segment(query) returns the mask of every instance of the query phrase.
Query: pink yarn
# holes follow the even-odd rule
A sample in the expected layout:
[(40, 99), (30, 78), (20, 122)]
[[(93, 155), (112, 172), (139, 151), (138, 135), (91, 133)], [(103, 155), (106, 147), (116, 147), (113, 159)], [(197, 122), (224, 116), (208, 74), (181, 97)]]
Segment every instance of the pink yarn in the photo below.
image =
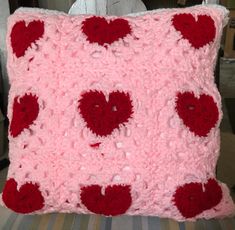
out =
[[(220, 136), (219, 125), (222, 117), (221, 98), (214, 82), (213, 73), (223, 27), (222, 24), (228, 12), (222, 7), (201, 6), (188, 8), (154, 11), (138, 16), (124, 16), (131, 28), (131, 33), (106, 46), (89, 42), (81, 29), (82, 23), (88, 16), (69, 16), (62, 13), (39, 10), (18, 10), (9, 18), (7, 39), (8, 55), (8, 70), (11, 87), (9, 97), (8, 117), (11, 122), (14, 98), (29, 93), (38, 96), (39, 112), (38, 116), (29, 129), (25, 129), (16, 137), (9, 136), (10, 145), (9, 156), (11, 162), (7, 179), (14, 178), (18, 185), (18, 189), (27, 182), (37, 183), (45, 201), (43, 209), (35, 213), (62, 212), (91, 213), (81, 201), (81, 188), (85, 186), (98, 185), (104, 188), (114, 185), (130, 185), (132, 202), (126, 214), (131, 215), (149, 215), (173, 218), (180, 221), (186, 220), (171, 200), (178, 187), (188, 183), (206, 183), (211, 178), (215, 178), (215, 169), (220, 149)], [(96, 136), (87, 126), (78, 109), (78, 103), (83, 92), (100, 91), (107, 97), (112, 92), (118, 91), (128, 93), (132, 102), (133, 112), (131, 118), (108, 136)], [(196, 136), (183, 122), (176, 111), (176, 97), (179, 92), (193, 92), (198, 99), (202, 93), (211, 96), (218, 107), (219, 120), (205, 137)], [(196, 19), (198, 15), (208, 15), (213, 19), (216, 30), (214, 41), (197, 49), (193, 47), (172, 24), (173, 15), (181, 13), (192, 14)], [(11, 31), (16, 22), (23, 20), (28, 24), (34, 20), (44, 22), (44, 35), (29, 46), (22, 57), (17, 58), (12, 50), (10, 39)], [(219, 181), (222, 191), (222, 199), (216, 207), (204, 211), (190, 219), (222, 217), (234, 214), (235, 208), (226, 185)], [(117, 17), (106, 17), (107, 21)], [(97, 143), (96, 148), (91, 146)]]

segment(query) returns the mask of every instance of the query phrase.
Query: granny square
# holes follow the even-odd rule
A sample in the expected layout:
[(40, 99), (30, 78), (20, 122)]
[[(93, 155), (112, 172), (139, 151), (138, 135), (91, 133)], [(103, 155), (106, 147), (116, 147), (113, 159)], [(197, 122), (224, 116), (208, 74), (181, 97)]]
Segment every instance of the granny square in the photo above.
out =
[(179, 221), (230, 216), (234, 214), (235, 208), (226, 185), (215, 179), (215, 169), (220, 150), (221, 97), (214, 82), (214, 70), (223, 27), (226, 23), (228, 11), (222, 6), (200, 5), (195, 7), (180, 9), (166, 9), (120, 17), (109, 16), (105, 17), (90, 15), (71, 16), (54, 11), (21, 8), (9, 17), (7, 38), (8, 58), (8, 69), (10, 84), (8, 115), (10, 123), (9, 130), (9, 149), (10, 165), (7, 180), (1, 198), (1, 203), (16, 212), (28, 214), (55, 212), (68, 212), (97, 214), (112, 216), (124, 214), (131, 215), (145, 215), (173, 218)]

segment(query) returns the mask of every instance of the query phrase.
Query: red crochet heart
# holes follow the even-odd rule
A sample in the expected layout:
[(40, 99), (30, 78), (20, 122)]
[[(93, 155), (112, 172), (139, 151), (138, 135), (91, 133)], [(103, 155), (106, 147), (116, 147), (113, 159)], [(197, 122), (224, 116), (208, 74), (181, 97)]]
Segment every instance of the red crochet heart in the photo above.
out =
[(28, 26), (26, 26), (25, 21), (19, 21), (13, 26), (10, 37), (11, 39), (11, 45), (13, 49), (13, 53), (18, 57), (24, 56), (25, 52), (30, 45), (43, 36), (44, 32), (44, 22), (40, 21), (33, 21), (28, 24)]
[(102, 136), (106, 136), (112, 133), (113, 130), (117, 128), (122, 124), (126, 123), (129, 119), (133, 113), (133, 109), (131, 100), (129, 94), (127, 93), (117, 91), (109, 93), (109, 99), (107, 102), (104, 94), (100, 91), (90, 91), (84, 93), (79, 101), (79, 105), (78, 107), (83, 118), (86, 122), (89, 129), (96, 134)]
[(198, 49), (211, 42), (214, 40), (216, 32), (214, 21), (210, 16), (206, 15), (199, 15), (197, 18), (197, 22), (196, 20), (192, 14), (178, 14), (174, 16), (173, 21), (173, 26), (174, 26), (176, 30), (180, 31), (183, 37), (184, 38), (188, 40), (194, 48)]
[(120, 18), (112, 20), (108, 23), (105, 18), (101, 17), (94, 16), (90, 18), (88, 18), (84, 21), (83, 22), (82, 29), (83, 33), (87, 36), (88, 41), (92, 43), (97, 43), (100, 45), (110, 44), (122, 38), (131, 33), (131, 28), (127, 20)]
[(205, 190), (203, 198), (204, 198), (203, 204), (204, 210), (206, 210), (210, 209), (214, 207), (221, 201), (222, 197), (222, 192), (221, 188), (215, 179), (209, 179), (207, 183), (207, 184), (203, 185), (205, 186)]
[(187, 92), (183, 93), (178, 93), (177, 98), (176, 105), (176, 109), (180, 118), (182, 119), (184, 124), (188, 127), (189, 127), (190, 131), (195, 133), (197, 135), (203, 137), (207, 136), (207, 135), (213, 127), (215, 127), (219, 117), (219, 114), (217, 106), (212, 97), (208, 95), (204, 94), (200, 95), (200, 97), (196, 98), (192, 92)]
[(87, 209), (94, 213), (98, 214), (102, 214), (106, 216), (114, 216), (124, 214), (128, 209), (131, 205), (132, 201), (130, 190), (130, 186), (126, 185), (115, 185), (106, 187), (104, 196), (101, 191), (102, 187), (98, 185), (89, 185), (91, 186), (83, 187), (81, 189), (81, 199), (82, 203), (86, 206)]
[(38, 98), (35, 96), (31, 94), (25, 94), (24, 96), (19, 99), (17, 96), (14, 100), (13, 109), (13, 113), (11, 122), (10, 127), (10, 134), (14, 137), (18, 136), (23, 130), (29, 128), (29, 127), (34, 121), (37, 117), (39, 112)]
[(17, 187), (17, 182), (13, 179), (9, 179), (6, 183), (4, 188), (3, 190), (2, 199), (6, 206), (10, 209), (18, 213), (20, 213), (24, 214), (33, 212), (42, 209), (44, 206), (44, 199), (39, 189), (39, 186), (35, 184), (29, 183), (23, 184), (20, 188), (18, 192)]
[(203, 189), (203, 184), (201, 183), (192, 183), (186, 184), (177, 188), (173, 198), (173, 201), (180, 212), (185, 218), (192, 218), (206, 210), (208, 210), (214, 207), (219, 204), (222, 198), (222, 191), (216, 180), (212, 179), (209, 179), (207, 183), (204, 186), (204, 192)]

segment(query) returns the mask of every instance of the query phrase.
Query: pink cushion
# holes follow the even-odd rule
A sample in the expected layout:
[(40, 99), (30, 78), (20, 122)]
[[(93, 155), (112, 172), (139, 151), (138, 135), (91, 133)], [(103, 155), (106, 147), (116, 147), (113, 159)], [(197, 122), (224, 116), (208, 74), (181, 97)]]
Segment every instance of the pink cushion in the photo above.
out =
[(79, 213), (93, 213), (111, 216), (123, 214), (134, 215), (148, 215), (173, 218), (180, 221), (188, 219), (223, 217), (234, 214), (234, 205), (226, 185), (216, 180), (215, 169), (220, 149), (220, 132), (219, 127), (222, 116), (220, 95), (214, 83), (214, 70), (224, 22), (228, 12), (222, 7), (200, 5), (191, 8), (153, 11), (137, 16), (114, 17), (72, 16), (52, 11), (20, 9), (9, 18), (7, 39), (8, 55), (8, 70), (11, 87), (10, 87), (8, 114), (10, 122), (9, 135), (10, 149), (9, 156), (11, 162), (6, 183), (2, 195), (2, 203), (9, 208), (20, 213), (74, 212)]

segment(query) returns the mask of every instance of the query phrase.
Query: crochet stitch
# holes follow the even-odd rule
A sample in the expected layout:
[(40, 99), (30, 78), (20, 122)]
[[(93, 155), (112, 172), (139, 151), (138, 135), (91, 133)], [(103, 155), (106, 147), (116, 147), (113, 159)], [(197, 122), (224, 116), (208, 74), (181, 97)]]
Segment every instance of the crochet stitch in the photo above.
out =
[(213, 73), (222, 32), (228, 13), (225, 8), (206, 5), (202, 5), (189, 8), (158, 10), (137, 15), (130, 15), (119, 18), (114, 16), (100, 17), (89, 15), (70, 16), (55, 11), (20, 9), (9, 17), (7, 38), (9, 79), (11, 86), (9, 94), (8, 117), (10, 122), (9, 143), (9, 152), (10, 164), (6, 184), (0, 202), (16, 212), (31, 214), (57, 212), (93, 213), (109, 216), (124, 214), (131, 215), (149, 215), (175, 219), (179, 221), (223, 217), (234, 214), (235, 209), (227, 186), (215, 178), (215, 170), (220, 148), (220, 134), (219, 127), (222, 116), (220, 95), (214, 83)]
[(197, 135), (202, 137), (207, 135), (213, 127), (215, 127), (219, 117), (219, 113), (216, 105), (212, 97), (208, 95), (203, 94), (197, 99), (192, 92), (186, 92), (182, 93), (178, 93), (177, 97), (176, 108), (177, 111), (179, 116), (183, 121), (184, 124), (193, 132)]
[(18, 136), (24, 129), (28, 129), (30, 125), (32, 125), (34, 121), (37, 117), (39, 112), (39, 106), (37, 101), (37, 97), (30, 94), (29, 95), (25, 94), (24, 96), (19, 99), (17, 96), (14, 100), (13, 111), (13, 115), (10, 126), (10, 134), (14, 137)]
[(118, 185), (110, 186), (106, 187), (104, 196), (102, 193), (102, 188), (98, 185), (89, 185), (91, 186), (83, 187), (81, 189), (81, 202), (91, 211), (98, 214), (102, 214), (108, 216), (114, 216), (122, 214), (126, 212), (131, 205), (132, 200), (130, 192), (130, 187), (128, 186)]
[[(174, 195), (173, 201), (178, 208), (179, 210), (185, 218), (190, 218), (195, 216), (202, 212), (202, 211), (210, 209), (218, 205), (222, 198), (222, 192), (221, 188), (218, 184), (215, 179), (209, 179), (207, 183), (206, 184), (196, 183), (192, 183), (186, 184), (183, 186), (178, 187)], [(204, 187), (204, 192), (203, 189), (203, 185)]]
[(30, 213), (43, 208), (44, 204), (44, 199), (39, 189), (39, 186), (31, 183), (26, 183), (20, 187), (19, 192), (17, 189), (17, 182), (13, 179), (9, 179), (11, 180), (8, 180), (4, 188), (2, 199), (7, 204), (8, 208), (9, 208), (16, 212), (23, 213)]
[(174, 16), (173, 20), (173, 24), (176, 30), (180, 31), (180, 32), (184, 38), (188, 40), (191, 44), (191, 45), (197, 49), (213, 41), (215, 37), (216, 33), (216, 30), (213, 19), (210, 16), (206, 15), (199, 15), (197, 21), (195, 19), (192, 14), (178, 14)]
[(133, 112), (130, 97), (128, 93), (126, 94), (122, 92), (116, 91), (118, 92), (110, 92), (108, 102), (106, 102), (105, 96), (102, 92), (94, 91), (89, 92), (85, 92), (81, 97), (79, 101), (79, 109), (82, 116), (86, 123), (88, 128), (97, 135), (104, 136), (111, 134), (114, 129), (119, 128), (120, 124), (128, 122), (129, 118), (131, 118)]
[(31, 44), (42, 37), (44, 33), (44, 23), (41, 21), (35, 21), (37, 20), (30, 22), (26, 27), (26, 25), (25, 21), (20, 21), (16, 23), (12, 29), (11, 36), (11, 43), (13, 50), (13, 51), (18, 58), (24, 55), (27, 48), (31, 46)]
[(82, 29), (83, 33), (87, 35), (87, 39), (92, 43), (97, 43), (100, 45), (111, 44), (116, 41), (122, 38), (131, 33), (131, 29), (130, 26), (126, 20), (122, 19), (115, 19), (108, 22), (105, 18), (99, 17), (93, 16), (95, 17), (88, 18), (83, 22)]

